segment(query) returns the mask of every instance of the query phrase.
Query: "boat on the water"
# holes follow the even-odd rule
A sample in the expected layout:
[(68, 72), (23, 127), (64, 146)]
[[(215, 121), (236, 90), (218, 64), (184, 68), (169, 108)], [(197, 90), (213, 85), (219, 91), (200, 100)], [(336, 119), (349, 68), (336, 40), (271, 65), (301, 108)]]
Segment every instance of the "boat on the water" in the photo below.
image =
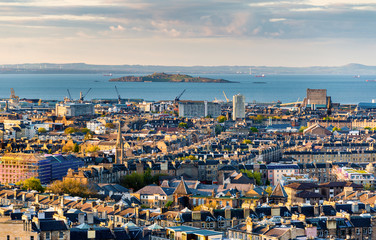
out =
[(263, 74), (259, 75), (255, 75), (255, 77), (265, 77), (265, 75)]
[(112, 76), (114, 74), (111, 73), (107, 73), (109, 74), (105, 74), (102, 76)]
[(376, 82), (376, 80), (366, 80), (366, 82)]
[(360, 75), (355, 75), (354, 78), (360, 78)]

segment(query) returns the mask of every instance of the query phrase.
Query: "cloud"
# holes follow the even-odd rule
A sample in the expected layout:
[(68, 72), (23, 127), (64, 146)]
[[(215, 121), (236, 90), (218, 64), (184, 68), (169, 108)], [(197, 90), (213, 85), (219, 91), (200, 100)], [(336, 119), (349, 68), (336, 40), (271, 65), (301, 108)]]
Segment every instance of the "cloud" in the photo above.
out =
[(268, 22), (277, 22), (286, 21), (286, 18), (272, 18), (268, 20), (270, 21)]
[(118, 26), (111, 26), (109, 27), (111, 31), (123, 31), (126, 29), (120, 25), (116, 25)]

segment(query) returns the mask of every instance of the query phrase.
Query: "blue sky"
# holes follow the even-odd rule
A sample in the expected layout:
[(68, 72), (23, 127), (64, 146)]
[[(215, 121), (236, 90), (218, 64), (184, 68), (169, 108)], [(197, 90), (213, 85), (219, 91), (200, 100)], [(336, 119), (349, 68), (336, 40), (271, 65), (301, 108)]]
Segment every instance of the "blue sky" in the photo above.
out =
[(376, 34), (376, 0), (283, 0), (279, 1), (257, 0), (134, 0), (130, 1), (122, 0), (24, 0), (0, 1), (0, 64), (48, 62), (58, 63), (81, 62), (96, 64), (140, 64), (163, 65), (231, 65), (310, 66), (314, 65), (327, 66), (342, 65), (353, 62), (371, 65), (376, 65), (373, 54), (376, 50), (374, 41)]

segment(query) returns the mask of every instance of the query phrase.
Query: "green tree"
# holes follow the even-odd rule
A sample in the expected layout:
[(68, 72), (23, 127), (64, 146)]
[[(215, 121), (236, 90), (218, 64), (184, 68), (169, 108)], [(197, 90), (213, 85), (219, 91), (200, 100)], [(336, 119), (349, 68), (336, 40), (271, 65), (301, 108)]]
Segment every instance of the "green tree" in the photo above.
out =
[(169, 208), (173, 203), (173, 201), (168, 201), (165, 205), (165, 207)]
[(222, 123), (226, 121), (227, 119), (225, 116), (221, 115), (217, 117), (217, 121), (220, 123)]
[(365, 130), (371, 130), (371, 128), (369, 127), (364, 127)]
[(339, 131), (341, 131), (341, 128), (334, 127), (332, 130), (332, 132)]
[(151, 170), (149, 169), (142, 174), (141, 174), (134, 172), (132, 174), (123, 176), (121, 180), (121, 185), (127, 188), (132, 189), (135, 191), (139, 190), (145, 186), (152, 184), (158, 184), (159, 178), (159, 176), (161, 176), (164, 174), (159, 174), (152, 176), (151, 174)]
[(86, 134), (92, 132), (87, 128), (81, 128), (80, 130), (81, 132)]
[(76, 128), (72, 127), (69, 127), (64, 130), (65, 134), (69, 134), (74, 133), (78, 131)]
[(305, 126), (301, 126), (299, 130), (299, 132), (302, 132), (300, 133), (304, 132), (305, 128), (306, 129), (308, 128)]
[(223, 127), (222, 126), (218, 124), (219, 125), (215, 125), (215, 130), (214, 128), (215, 132), (215, 135), (217, 135), (221, 134), (222, 130), (223, 132)]
[(46, 133), (47, 131), (45, 128), (41, 127), (42, 128), (38, 128), (38, 133)]
[(260, 185), (262, 184), (261, 179), (261, 173), (259, 172), (243, 169), (242, 168), (241, 172), (247, 174), (247, 176), (255, 181), (256, 185)]
[(250, 130), (252, 133), (256, 133), (259, 132), (257, 128), (255, 127), (251, 127)]
[(76, 143), (75, 143), (73, 148), (73, 152), (78, 153), (80, 149), (78, 144)]
[(188, 128), (188, 124), (184, 122), (180, 122), (178, 125), (179, 128), (183, 128), (187, 129)]
[(252, 144), (252, 141), (248, 139), (244, 139), (242, 143), (245, 144)]
[(39, 179), (32, 177), (23, 181), (18, 182), (16, 185), (18, 185), (22, 186), (22, 189), (25, 190), (35, 190), (39, 192), (43, 192), (44, 190)]

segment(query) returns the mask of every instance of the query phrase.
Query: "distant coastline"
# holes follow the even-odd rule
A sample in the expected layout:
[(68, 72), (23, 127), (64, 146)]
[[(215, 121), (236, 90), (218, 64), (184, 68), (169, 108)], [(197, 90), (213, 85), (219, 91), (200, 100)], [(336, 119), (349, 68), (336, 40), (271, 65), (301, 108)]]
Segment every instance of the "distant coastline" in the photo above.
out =
[(200, 77), (194, 77), (189, 75), (179, 74), (156, 73), (155, 73), (150, 75), (144, 76), (126, 76), (118, 78), (114, 78), (109, 80), (111, 82), (182, 82), (189, 83), (187, 82), (202, 83), (236, 83), (236, 82), (223, 79), (215, 79)]
[[(267, 76), (274, 75), (350, 75), (352, 76), (357, 75), (361, 76), (370, 75), (376, 75), (376, 66), (370, 66), (354, 63), (341, 66), (317, 66), (305, 67), (261, 66), (173, 66), (151, 65), (99, 65), (80, 63), (68, 63), (64, 64), (46, 63), (27, 63), (23, 64), (6, 64), (0, 65), (0, 75), (3, 74), (99, 74), (103, 75), (107, 73), (126, 75), (137, 74), (151, 74), (155, 72), (159, 72), (187, 74), (230, 74), (249, 75), (249, 76), (263, 74)], [(252, 70), (252, 75), (250, 75), (250, 69)]]

